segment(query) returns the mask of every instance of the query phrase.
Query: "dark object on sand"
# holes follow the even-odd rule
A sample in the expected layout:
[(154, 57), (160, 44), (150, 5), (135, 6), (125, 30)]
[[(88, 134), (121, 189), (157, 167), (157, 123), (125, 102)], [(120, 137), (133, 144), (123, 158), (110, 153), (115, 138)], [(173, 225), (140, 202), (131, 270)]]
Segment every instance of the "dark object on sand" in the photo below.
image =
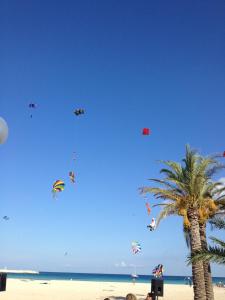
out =
[(6, 287), (7, 273), (0, 273), (0, 292), (5, 291), (6, 291)]
[(152, 279), (151, 282), (151, 292), (154, 296), (153, 295), (153, 299), (158, 299), (158, 296), (163, 297), (163, 279)]

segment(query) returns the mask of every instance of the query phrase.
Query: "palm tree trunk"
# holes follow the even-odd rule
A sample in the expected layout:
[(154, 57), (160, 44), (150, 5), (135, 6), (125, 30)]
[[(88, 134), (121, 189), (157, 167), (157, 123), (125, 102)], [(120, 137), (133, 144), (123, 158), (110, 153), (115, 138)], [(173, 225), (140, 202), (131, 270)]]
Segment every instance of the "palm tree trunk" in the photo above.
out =
[[(202, 260), (197, 262), (193, 262), (192, 265), (193, 288), (194, 290), (194, 300), (206, 300), (206, 294), (204, 280), (204, 273)], [(202, 249), (201, 244), (199, 225), (198, 218), (198, 213), (197, 209), (192, 208), (188, 210), (188, 218), (190, 222), (191, 246), (191, 254), (192, 256), (198, 251)]]
[[(214, 300), (214, 294), (212, 280), (210, 263), (206, 261), (203, 262), (204, 273), (205, 283), (206, 295), (206, 299), (209, 300)], [(206, 225), (205, 223), (203, 224), (199, 224), (202, 249), (207, 249), (208, 247), (207, 248), (206, 230)]]

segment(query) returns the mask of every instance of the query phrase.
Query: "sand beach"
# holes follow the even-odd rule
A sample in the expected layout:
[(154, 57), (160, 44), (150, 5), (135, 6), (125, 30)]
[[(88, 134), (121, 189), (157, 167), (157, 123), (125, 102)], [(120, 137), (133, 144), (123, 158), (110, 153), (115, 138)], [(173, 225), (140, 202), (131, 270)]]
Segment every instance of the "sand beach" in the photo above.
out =
[[(78, 281), (51, 280), (49, 281), (20, 279), (7, 279), (7, 290), (0, 293), (1, 300), (69, 300), (90, 300), (94, 299), (99, 300), (104, 300), (104, 298), (108, 297), (112, 300), (124, 300), (127, 293), (134, 293), (137, 297), (138, 300), (144, 300), (146, 295), (150, 288), (150, 284), (144, 283), (140, 283), (132, 284), (134, 283), (102, 282)], [(193, 299), (193, 289), (185, 285), (164, 284), (164, 297), (158, 299), (171, 300), (189, 300)], [(215, 300), (225, 300), (225, 289), (216, 287), (214, 288), (215, 294)]]

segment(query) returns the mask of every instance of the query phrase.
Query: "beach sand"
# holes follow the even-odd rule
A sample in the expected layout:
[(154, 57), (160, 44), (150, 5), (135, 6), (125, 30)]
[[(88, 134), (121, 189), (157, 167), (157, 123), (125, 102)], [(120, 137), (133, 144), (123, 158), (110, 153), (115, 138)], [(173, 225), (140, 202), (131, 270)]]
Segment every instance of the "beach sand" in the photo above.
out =
[[(131, 283), (105, 282), (71, 281), (43, 281), (35, 280), (7, 279), (7, 290), (0, 293), (0, 299), (5, 300), (55, 300), (94, 300), (92, 299), (104, 300), (104, 298), (108, 297), (112, 300), (124, 300), (127, 293), (134, 293), (137, 297), (138, 300), (144, 300), (150, 289), (150, 284), (142, 283)], [(164, 285), (164, 297), (158, 299), (171, 300), (189, 300), (193, 299), (193, 289), (185, 285), (168, 285)], [(215, 300), (225, 300), (225, 289), (221, 288), (215, 287)]]

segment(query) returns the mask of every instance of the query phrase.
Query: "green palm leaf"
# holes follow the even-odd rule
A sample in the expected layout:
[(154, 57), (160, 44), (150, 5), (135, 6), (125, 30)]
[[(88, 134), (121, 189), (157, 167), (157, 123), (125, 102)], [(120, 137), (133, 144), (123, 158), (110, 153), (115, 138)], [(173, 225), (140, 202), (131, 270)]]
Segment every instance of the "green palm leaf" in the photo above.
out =
[(223, 248), (224, 248), (225, 251), (225, 242), (221, 240), (214, 237), (210, 237), (210, 238), (213, 242), (217, 244)]
[(188, 265), (189, 265), (194, 262), (200, 261), (211, 261), (220, 264), (225, 264), (225, 249), (217, 246), (213, 247), (210, 246), (208, 250), (203, 251), (196, 253), (193, 257), (189, 256), (188, 257)]
[(211, 219), (209, 223), (211, 224), (212, 229), (216, 228), (221, 229), (225, 229), (225, 220), (221, 218), (216, 217), (212, 219), (212, 221)]

